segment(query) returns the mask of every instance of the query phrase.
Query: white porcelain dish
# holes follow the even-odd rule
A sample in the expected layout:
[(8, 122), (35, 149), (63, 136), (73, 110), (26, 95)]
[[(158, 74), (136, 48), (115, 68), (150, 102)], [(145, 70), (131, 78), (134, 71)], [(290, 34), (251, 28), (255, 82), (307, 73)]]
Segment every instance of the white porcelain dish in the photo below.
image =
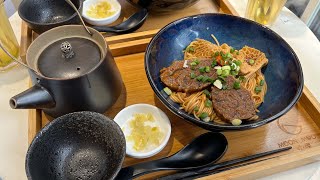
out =
[[(85, 21), (93, 25), (100, 26), (102, 26), (107, 25), (112, 23), (118, 19), (121, 13), (121, 7), (120, 3), (116, 0), (85, 0), (83, 3), (82, 15)], [(115, 12), (113, 15), (105, 18), (101, 18), (101, 19), (89, 17), (87, 14), (88, 9), (93, 5), (97, 4), (105, 1), (111, 4), (112, 10), (116, 11)]]
[(134, 114), (139, 113), (143, 113), (145, 114), (150, 113), (153, 115), (161, 130), (164, 134), (164, 137), (162, 141), (158, 147), (150, 151), (146, 152), (138, 152), (133, 149), (133, 143), (126, 140), (126, 154), (129, 156), (136, 158), (147, 158), (155, 155), (161, 151), (166, 145), (167, 144), (171, 134), (171, 124), (166, 114), (160, 109), (154, 106), (147, 104), (135, 104), (127, 107), (123, 109), (115, 116), (114, 120), (121, 128), (126, 136), (130, 135), (131, 129), (126, 127), (127, 123), (132, 119), (133, 119)]

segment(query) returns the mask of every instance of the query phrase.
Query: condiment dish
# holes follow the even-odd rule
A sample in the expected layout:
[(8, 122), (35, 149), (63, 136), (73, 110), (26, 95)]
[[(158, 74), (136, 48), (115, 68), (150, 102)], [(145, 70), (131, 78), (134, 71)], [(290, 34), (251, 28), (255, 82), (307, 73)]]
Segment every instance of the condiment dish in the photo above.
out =
[[(147, 104), (135, 104), (127, 107), (123, 109), (115, 116), (114, 121), (120, 126), (126, 137), (126, 154), (129, 156), (136, 158), (147, 158), (155, 155), (161, 151), (166, 145), (170, 137), (171, 133), (171, 124), (166, 114), (160, 109), (154, 106)], [(155, 121), (151, 124), (148, 123), (147, 125), (150, 125), (154, 127), (159, 127), (160, 131), (163, 133), (163, 137), (159, 145), (155, 148), (151, 150), (147, 151), (140, 151), (142, 152), (136, 151), (133, 147), (133, 142), (128, 140), (128, 135), (129, 137), (132, 131), (132, 130), (129, 125), (129, 122), (133, 119), (135, 114), (139, 114), (138, 113), (148, 114), (152, 114), (152, 117), (153, 115)]]
[[(83, 2), (83, 6), (82, 15), (86, 22), (90, 23), (90, 24), (98, 26), (102, 26), (107, 25), (112, 23), (118, 19), (121, 13), (121, 7), (120, 3), (116, 0), (87, 0)], [(115, 11), (115, 13), (110, 16), (109, 16), (102, 18), (98, 18), (92, 17), (89, 15), (88, 14), (88, 10), (93, 6), (95, 6), (99, 4), (99, 3), (103, 3), (106, 2), (111, 6), (111, 11)]]

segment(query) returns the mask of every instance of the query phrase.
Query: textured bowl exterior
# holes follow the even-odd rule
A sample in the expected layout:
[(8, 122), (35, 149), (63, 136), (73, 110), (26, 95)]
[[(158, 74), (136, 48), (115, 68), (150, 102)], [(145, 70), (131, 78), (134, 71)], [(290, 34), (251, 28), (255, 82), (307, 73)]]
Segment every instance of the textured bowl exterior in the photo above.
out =
[[(73, 24), (80, 24), (80, 19), (77, 14), (72, 8), (66, 1), (54, 0), (23, 0), (20, 4), (18, 10), (19, 15), (23, 21), (25, 21), (29, 27), (31, 29), (37, 33), (40, 34), (48, 30), (59, 26)], [(82, 0), (71, 0), (78, 9), (80, 12), (82, 8)]]
[[(304, 84), (302, 68), (297, 56), (289, 45), (277, 34), (268, 28), (252, 21), (242, 18), (234, 16), (222, 14), (202, 14), (183, 18), (169, 24), (158, 32), (148, 45), (145, 57), (145, 69), (149, 82), (155, 93), (162, 103), (175, 114), (203, 128), (214, 131), (243, 130), (259, 127), (275, 120), (290, 110), (300, 98)], [(183, 51), (190, 42), (197, 38), (201, 38), (214, 42), (211, 37), (211, 33), (215, 36), (221, 44), (226, 43), (237, 49), (239, 49), (246, 45), (260, 50), (265, 53), (269, 61), (268, 65), (262, 69), (268, 86), (268, 90), (263, 104), (259, 108), (259, 120), (245, 122), (239, 126), (227, 125), (209, 122), (200, 121), (179, 108), (179, 104), (173, 102), (162, 90), (165, 86), (160, 79), (160, 70), (165, 67), (169, 66), (174, 60), (183, 60)]]
[(114, 179), (120, 170), (125, 157), (125, 138), (119, 126), (113, 121), (101, 114), (87, 111), (67, 114), (56, 119), (47, 124), (36, 136), (29, 147), (26, 158), (26, 172), (28, 179), (37, 180), (48, 179)]
[(182, 10), (183, 9), (191, 6), (198, 2), (200, 0), (126, 0), (133, 4), (141, 7), (146, 8), (152, 13), (160, 13), (162, 14), (173, 13), (178, 10)]

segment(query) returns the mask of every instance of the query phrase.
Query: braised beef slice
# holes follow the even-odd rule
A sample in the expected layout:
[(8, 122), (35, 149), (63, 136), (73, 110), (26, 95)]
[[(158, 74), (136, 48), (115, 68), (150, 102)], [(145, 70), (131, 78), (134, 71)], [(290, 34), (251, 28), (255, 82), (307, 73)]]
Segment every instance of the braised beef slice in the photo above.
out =
[(221, 118), (227, 121), (230, 121), (234, 119), (248, 119), (252, 117), (256, 114), (254, 102), (249, 91), (242, 87), (238, 89), (237, 90), (233, 88), (233, 85), (235, 81), (234, 77), (230, 76), (229, 76), (224, 80), (226, 81), (227, 89), (223, 90), (224, 89), (221, 90), (215, 87), (212, 87), (212, 105), (215, 111), (218, 115)]
[[(192, 60), (187, 60), (187, 63), (188, 67), (183, 67), (184, 63), (184, 60), (180, 61), (174, 61), (169, 67), (165, 68), (163, 68), (160, 72), (160, 77), (162, 82), (168, 87), (172, 90), (177, 91), (190, 93), (202, 90), (208, 87), (212, 83), (208, 82), (205, 82), (199, 81), (195, 78), (191, 79), (191, 73), (194, 73), (196, 77), (200, 75), (206, 76), (212, 79), (216, 79), (217, 77), (216, 70), (214, 70), (211, 66), (213, 60), (209, 59), (201, 59), (200, 61), (199, 59), (199, 64), (195, 66), (191, 66), (190, 63), (194, 61)], [(199, 71), (200, 66), (201, 67), (207, 67), (205, 66), (210, 66), (210, 72), (205, 72), (203, 73)]]

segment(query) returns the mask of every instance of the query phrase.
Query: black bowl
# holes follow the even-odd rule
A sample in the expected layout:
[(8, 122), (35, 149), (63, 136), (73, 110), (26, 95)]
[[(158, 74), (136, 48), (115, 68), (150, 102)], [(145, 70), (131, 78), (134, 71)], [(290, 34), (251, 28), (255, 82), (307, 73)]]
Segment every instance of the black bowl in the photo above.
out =
[[(20, 4), (18, 10), (19, 15), (27, 24), (32, 30), (40, 34), (48, 30), (62, 25), (75, 24), (79, 24), (80, 20), (77, 14), (68, 3), (64, 0), (23, 0)], [(81, 13), (82, 4), (82, 0), (71, 0)]]
[[(147, 48), (145, 58), (145, 68), (148, 79), (155, 93), (163, 104), (174, 113), (180, 117), (189, 121), (203, 128), (216, 131), (235, 130), (244, 130), (258, 127), (270, 122), (278, 118), (290, 110), (298, 100), (301, 95), (303, 87), (303, 75), (301, 66), (297, 56), (289, 45), (277, 34), (268, 28), (252, 21), (242, 18), (234, 16), (221, 14), (203, 14), (194, 16), (186, 17), (171, 23), (160, 30), (151, 41)], [(213, 41), (211, 34), (214, 34), (221, 44), (226, 43), (232, 46), (236, 49), (239, 49), (246, 45), (256, 48), (264, 52), (269, 60), (268, 65), (262, 69), (268, 86), (268, 90), (264, 102), (259, 108), (260, 112), (258, 113), (259, 119), (255, 121), (248, 121), (243, 123), (239, 126), (200, 121), (179, 108), (179, 104), (173, 102), (163, 91), (164, 85), (160, 79), (160, 70), (165, 67), (171, 65), (174, 60), (179, 60), (183, 59), (183, 51), (189, 43), (197, 38), (207, 39), (205, 40)]]
[(200, 0), (126, 0), (133, 4), (147, 9), (152, 13), (168, 13), (183, 9), (191, 6)]
[(26, 171), (28, 179), (38, 180), (61, 179), (112, 179), (117, 175), (121, 168), (125, 156), (126, 146), (124, 134), (118, 125), (113, 121), (101, 114), (93, 112), (84, 112), (71, 113), (60, 117), (54, 120), (47, 125), (36, 135), (28, 149), (26, 159)]

